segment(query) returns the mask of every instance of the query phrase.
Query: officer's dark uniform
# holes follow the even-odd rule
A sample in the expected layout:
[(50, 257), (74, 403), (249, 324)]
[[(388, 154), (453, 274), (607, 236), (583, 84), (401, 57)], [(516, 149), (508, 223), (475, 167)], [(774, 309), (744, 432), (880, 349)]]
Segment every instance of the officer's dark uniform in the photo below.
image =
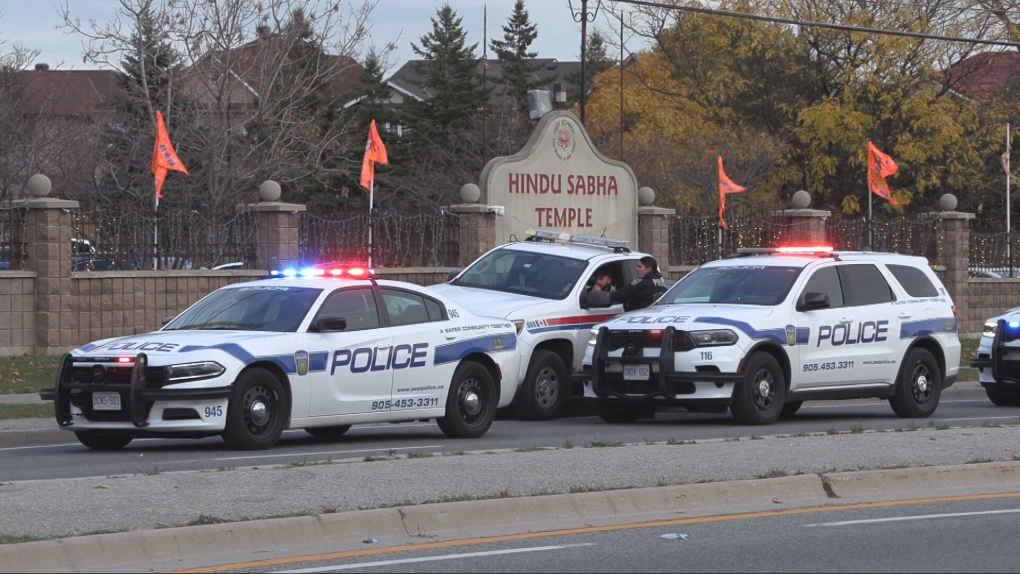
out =
[(666, 291), (666, 286), (660, 271), (650, 271), (643, 277), (631, 284), (615, 291), (611, 292), (611, 301), (616, 302), (623, 302), (625, 312), (646, 307), (652, 304), (660, 295)]

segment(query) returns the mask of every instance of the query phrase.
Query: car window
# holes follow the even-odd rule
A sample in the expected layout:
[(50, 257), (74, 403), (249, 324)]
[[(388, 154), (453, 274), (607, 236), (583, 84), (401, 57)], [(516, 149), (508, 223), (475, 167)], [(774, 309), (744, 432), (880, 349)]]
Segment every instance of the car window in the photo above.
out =
[(847, 264), (839, 267), (840, 276), (844, 286), (847, 306), (859, 306), (890, 302), (895, 300), (892, 290), (885, 277), (874, 264)]
[(248, 286), (222, 288), (207, 296), (169, 323), (163, 330), (240, 330), (263, 331), (295, 331), (323, 290), (319, 289), (292, 287)]
[(562, 299), (570, 293), (587, 267), (587, 261), (541, 253), (502, 249), (490, 253), (478, 260), (451, 282), (455, 285), (488, 289), (551, 299)]
[(798, 303), (803, 304), (806, 293), (823, 293), (829, 296), (830, 304), (830, 308), (838, 308), (844, 306), (844, 297), (838, 274), (835, 266), (819, 268), (810, 278), (801, 293)]
[(319, 310), (318, 316), (330, 315), (344, 317), (347, 322), (346, 331), (356, 331), (379, 327), (380, 323), (378, 311), (373, 294), (370, 288), (352, 288), (337, 291), (330, 295)]
[[(385, 288), (381, 290), (390, 319), (391, 325), (396, 326), (424, 323), (435, 319), (430, 316), (427, 302), (433, 306), (433, 317), (438, 303), (421, 295), (405, 291)], [(440, 310), (439, 319), (443, 318)]]
[(657, 301), (657, 305), (696, 303), (709, 303), (763, 305), (775, 305), (784, 300), (801, 271), (800, 267), (785, 267), (754, 265), (749, 264), (705, 267), (695, 269), (680, 280)]
[(939, 294), (938, 290), (922, 269), (907, 265), (887, 264), (887, 267), (910, 297), (937, 297)]

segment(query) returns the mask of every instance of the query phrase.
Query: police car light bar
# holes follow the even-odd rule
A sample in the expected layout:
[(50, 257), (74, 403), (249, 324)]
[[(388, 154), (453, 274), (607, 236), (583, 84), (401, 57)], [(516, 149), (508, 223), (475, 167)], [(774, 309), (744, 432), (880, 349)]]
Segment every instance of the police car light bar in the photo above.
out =
[(319, 264), (307, 267), (299, 268), (292, 267), (279, 270), (273, 270), (270, 275), (274, 278), (285, 277), (289, 278), (298, 277), (308, 277), (312, 278), (319, 277), (337, 278), (346, 277), (354, 279), (374, 278), (374, 270), (370, 269), (365, 266), (354, 264), (328, 263), (330, 264)]
[(629, 249), (629, 241), (623, 240), (561, 232), (554, 230), (529, 228), (525, 232), (529, 239), (533, 240), (562, 241), (560, 242), (581, 243), (609, 247), (615, 249)]
[(756, 248), (739, 248), (736, 253), (743, 255), (752, 254), (772, 254), (795, 255), (827, 255), (831, 256), (833, 253), (833, 247), (828, 245), (815, 245), (813, 246), (787, 246)]

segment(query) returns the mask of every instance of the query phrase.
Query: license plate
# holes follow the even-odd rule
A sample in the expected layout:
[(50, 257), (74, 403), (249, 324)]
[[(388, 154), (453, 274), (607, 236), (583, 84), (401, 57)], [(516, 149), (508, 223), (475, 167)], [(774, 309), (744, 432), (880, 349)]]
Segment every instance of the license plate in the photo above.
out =
[(624, 374), (624, 380), (648, 380), (650, 375), (650, 366), (646, 364), (638, 364), (636, 365), (624, 365), (623, 376)]
[(121, 397), (119, 393), (115, 392), (93, 392), (92, 396), (93, 410), (117, 411), (121, 410)]

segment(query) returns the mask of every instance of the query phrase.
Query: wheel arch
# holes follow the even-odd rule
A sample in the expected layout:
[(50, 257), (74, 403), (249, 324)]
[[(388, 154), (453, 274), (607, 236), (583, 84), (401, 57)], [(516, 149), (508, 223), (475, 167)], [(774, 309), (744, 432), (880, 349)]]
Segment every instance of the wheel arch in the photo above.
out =
[(907, 347), (901, 359), (901, 365), (898, 371), (897, 384), (899, 383), (900, 375), (905, 365), (905, 360), (911, 351), (918, 348), (923, 349), (931, 353), (940, 369), (940, 373), (941, 379), (938, 384), (943, 385), (947, 374), (947, 369), (945, 352), (937, 340), (929, 336), (925, 336), (917, 339)]
[(496, 402), (498, 405), (503, 389), (503, 379), (507, 376), (506, 372), (501, 375), (501, 370), (494, 360), (487, 354), (479, 352), (474, 352), (462, 358), (458, 364), (458, 367), (468, 361), (477, 363), (483, 366), (489, 372), (493, 379), (496, 389)]
[(283, 389), (288, 406), (285, 415), (284, 429), (289, 429), (294, 406), (293, 403), (293, 394), (287, 373), (283, 369), (279, 364), (268, 360), (260, 360), (247, 365), (237, 375), (255, 368), (261, 368), (269, 372), (277, 378)]
[(530, 363), (533, 359), (537, 350), (548, 350), (560, 356), (563, 360), (569, 374), (573, 370), (574, 360), (574, 345), (572, 341), (567, 339), (557, 338), (543, 341), (535, 345), (528, 367), (530, 367)]
[[(781, 367), (783, 373), (785, 390), (789, 392), (792, 378), (792, 367), (790, 359), (784, 349), (777, 344), (769, 341), (764, 341), (752, 347), (746, 354), (743, 363), (746, 363), (747, 359), (756, 353), (763, 352), (772, 355)], [(745, 367), (742, 363), (741, 370)]]

